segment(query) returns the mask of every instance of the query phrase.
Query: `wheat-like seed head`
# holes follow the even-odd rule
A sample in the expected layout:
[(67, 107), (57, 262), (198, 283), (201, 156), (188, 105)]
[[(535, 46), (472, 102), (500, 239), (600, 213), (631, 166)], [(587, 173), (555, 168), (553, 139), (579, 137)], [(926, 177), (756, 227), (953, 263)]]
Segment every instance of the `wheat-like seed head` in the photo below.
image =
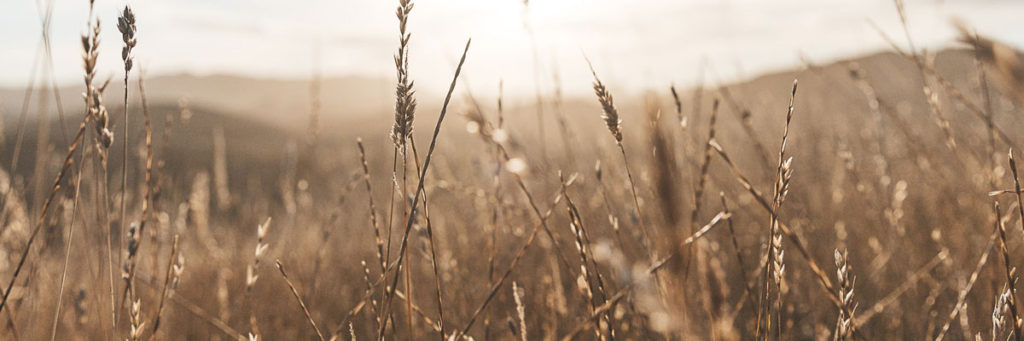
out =
[(377, 222), (376, 206), (373, 199), (373, 193), (371, 185), (371, 180), (368, 162), (367, 162), (365, 149), (361, 138), (357, 138), (357, 145), (359, 152), (363, 173), (363, 177), (364, 183), (367, 193), (370, 211), (370, 221), (374, 231), (377, 259), (383, 273), (385, 269), (384, 241), (383, 241), (378, 221)]
[(1009, 288), (1004, 286), (1002, 293), (999, 296), (994, 306), (992, 317), (992, 324), (993, 322), (992, 331), (993, 335), (997, 335), (1004, 325), (1006, 318), (1006, 313), (1008, 313), (1010, 308), (1010, 297), (1011, 293)]
[(251, 291), (259, 277), (258, 268), (261, 259), (269, 247), (268, 243), (263, 243), (271, 222), (271, 218), (268, 217), (266, 221), (262, 224), (259, 224), (257, 228), (257, 242), (254, 253), (254, 262), (247, 267), (246, 280), (246, 290)]
[(117, 27), (121, 34), (124, 45), (122, 49), (122, 59), (124, 62), (124, 66), (126, 73), (132, 69), (133, 61), (132, 49), (136, 46), (136, 40), (135, 36), (136, 32), (136, 20), (133, 12), (130, 7), (126, 6), (118, 20)]
[[(127, 260), (124, 265), (122, 271), (122, 278), (126, 281), (130, 281), (134, 275), (136, 264), (136, 258), (140, 242), (140, 236), (138, 232), (139, 225), (136, 223), (132, 223), (127, 232), (127, 251), (126, 249), (127, 256)], [(131, 286), (131, 283), (127, 284)]]
[(133, 341), (137, 341), (141, 339), (145, 326), (145, 322), (141, 320), (141, 308), (140, 310), (141, 303), (141, 299), (136, 299), (131, 305), (130, 314), (129, 314), (131, 325), (129, 335), (129, 340)]
[(406, 142), (412, 136), (416, 105), (414, 86), (414, 82), (409, 79), (408, 70), (408, 60), (409, 50), (408, 45), (411, 35), (407, 30), (407, 24), (410, 13), (414, 6), (412, 0), (400, 0), (396, 15), (399, 21), (400, 41), (399, 47), (394, 59), (397, 75), (395, 111), (395, 122), (392, 129), (391, 136), (396, 147), (403, 146)]
[(514, 299), (516, 306), (516, 310), (519, 320), (519, 332), (521, 340), (526, 341), (527, 339), (527, 331), (525, 317), (525, 305), (522, 298), (523, 294), (521, 294), (522, 289), (515, 280), (513, 282), (513, 293)]
[(854, 289), (854, 282), (851, 278), (848, 261), (848, 252), (840, 252), (837, 248), (834, 252), (835, 263), (837, 268), (837, 274), (840, 303), (841, 303), (840, 315), (838, 323), (837, 338), (844, 341), (852, 330), (852, 317), (858, 305), (853, 301)]
[(779, 205), (783, 202), (788, 194), (790, 182), (792, 175), (793, 171), (792, 166), (793, 157), (790, 157), (782, 163), (781, 171), (782, 170), (781, 176), (777, 185), (779, 189)]
[(581, 273), (577, 280), (578, 288), (582, 290), (588, 301), (592, 301), (594, 296), (593, 289), (590, 285), (590, 274), (587, 265), (587, 258), (586, 251), (581, 230), (573, 217), (574, 216), (570, 208), (570, 219), (569, 226), (574, 238), (574, 245), (581, 259), (581, 263), (580, 267)]
[(981, 36), (974, 32), (962, 22), (956, 21), (955, 25), (960, 32), (959, 41), (973, 47), (978, 57), (993, 67), (997, 77), (1001, 82), (996, 83), (1008, 94), (1020, 103), (1024, 103), (1024, 58), (1016, 48), (1002, 42), (987, 37)]
[(773, 278), (777, 286), (781, 289), (785, 273), (784, 251), (782, 243), (783, 239), (783, 235), (778, 227), (775, 228), (777, 232), (772, 238), (772, 244), (775, 251), (773, 261)]
[(586, 60), (594, 78), (593, 87), (598, 100), (602, 107), (602, 118), (605, 122), (609, 130), (615, 139), (617, 143), (621, 143), (622, 139), (621, 120), (614, 104), (612, 96), (600, 79), (599, 79), (593, 66), (589, 59)]
[(93, 91), (93, 82), (95, 78), (96, 72), (95, 68), (98, 57), (98, 50), (99, 40), (98, 35), (94, 35), (93, 32), (98, 33), (99, 29), (99, 21), (97, 18), (95, 26), (91, 26), (87, 32), (81, 36), (81, 42), (83, 50), (83, 65), (85, 72), (84, 76), (86, 87), (86, 93), (83, 95), (87, 101), (91, 99), (91, 95)]
[(97, 132), (97, 143), (104, 148), (109, 148), (113, 143), (113, 132), (109, 130), (109, 116), (107, 110), (102, 103), (102, 94), (106, 87), (109, 83), (109, 79), (99, 86), (95, 84), (96, 69), (98, 58), (98, 50), (100, 42), (99, 38), (100, 30), (100, 20), (96, 19), (91, 26), (88, 33), (81, 36), (81, 41), (83, 49), (83, 65), (85, 73), (84, 79), (85, 79), (86, 90), (83, 95), (86, 102), (87, 112), (87, 116), (93, 120), (95, 128)]
[(173, 266), (173, 274), (171, 288), (177, 288), (184, 270), (185, 264), (185, 259), (183, 255), (178, 255), (177, 260)]

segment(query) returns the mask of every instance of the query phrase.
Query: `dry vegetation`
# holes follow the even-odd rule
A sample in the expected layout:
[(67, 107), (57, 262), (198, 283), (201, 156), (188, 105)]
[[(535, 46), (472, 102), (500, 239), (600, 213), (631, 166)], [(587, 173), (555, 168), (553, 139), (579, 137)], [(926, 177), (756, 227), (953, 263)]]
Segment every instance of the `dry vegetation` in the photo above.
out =
[[(1017, 298), (1017, 267), (1024, 263), (1024, 206), (1017, 163), (1024, 102), (1024, 65), (1015, 49), (962, 28), (962, 39), (972, 49), (931, 54), (893, 44), (894, 53), (763, 77), (745, 84), (684, 90), (658, 86), (643, 99), (613, 102), (614, 85), (599, 79), (601, 65), (590, 65), (592, 80), (596, 98), (585, 104), (562, 100), (560, 92), (538, 95), (536, 105), (507, 109), (503, 98), (485, 99), (457, 91), (462, 65), (476, 63), (468, 40), (445, 98), (418, 98), (409, 68), (412, 0), (401, 0), (397, 10), (400, 38), (394, 60), (397, 76), (393, 124), (376, 119), (357, 136), (320, 129), (320, 79), (313, 81), (309, 132), (293, 144), (266, 127), (243, 122), (210, 121), (213, 114), (193, 112), (189, 105), (148, 107), (140, 66), (132, 64), (136, 38), (145, 40), (145, 19), (126, 8), (115, 26), (123, 35), (124, 101), (107, 107), (102, 92), (113, 84), (96, 79), (98, 32), (113, 28), (89, 12), (89, 30), (82, 37), (85, 91), (84, 115), (37, 120), (34, 133), (24, 111), (4, 140), (5, 172), (0, 173), (0, 279), (4, 280), (0, 317), (3, 339), (213, 339), (286, 340), (311, 339), (571, 340), (698, 339), (1020, 339), (1023, 316)], [(440, 104), (440, 113), (417, 113), (417, 99)]]

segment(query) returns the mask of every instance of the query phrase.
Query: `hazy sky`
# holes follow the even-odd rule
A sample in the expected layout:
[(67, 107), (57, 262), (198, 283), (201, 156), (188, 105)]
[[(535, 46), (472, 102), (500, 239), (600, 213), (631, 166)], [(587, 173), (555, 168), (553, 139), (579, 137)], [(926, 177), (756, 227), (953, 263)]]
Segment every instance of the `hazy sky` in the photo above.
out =
[[(445, 88), (466, 38), (474, 38), (465, 72), (474, 91), (491, 94), (503, 78), (507, 91), (532, 93), (538, 72), (544, 92), (551, 89), (553, 74), (557, 69), (566, 93), (580, 93), (590, 90), (583, 52), (590, 56), (601, 75), (615, 90), (691, 83), (698, 78), (701, 61), (706, 59), (713, 70), (708, 80), (730, 80), (800, 65), (800, 52), (815, 61), (826, 61), (887, 48), (868, 22), (873, 21), (905, 44), (892, 1), (886, 0), (531, 0), (526, 8), (521, 0), (418, 0), (411, 18), (411, 74), (423, 92)], [(178, 73), (208, 74), (225, 73), (268, 77), (307, 78), (313, 71), (315, 45), (319, 47), (325, 77), (351, 75), (394, 78), (392, 58), (399, 38), (394, 11), (398, 1), (374, 0), (175, 0), (171, 1), (128, 1), (137, 12), (139, 32), (137, 58), (151, 75)], [(994, 36), (1017, 46), (1024, 46), (1024, 2), (1005, 0), (907, 0), (911, 33), (918, 45), (933, 48), (950, 47), (954, 32), (949, 20), (960, 17), (983, 34)], [(41, 39), (40, 8), (46, 0), (9, 0), (0, 2), (0, 86), (25, 86)], [(56, 76), (61, 83), (80, 82), (81, 69), (79, 36), (85, 28), (88, 0), (54, 0), (53, 43)], [(97, 0), (97, 13), (104, 22), (100, 69), (118, 75), (120, 39), (115, 26), (117, 11), (126, 2)], [(532, 44), (528, 27), (533, 29), (536, 44)]]

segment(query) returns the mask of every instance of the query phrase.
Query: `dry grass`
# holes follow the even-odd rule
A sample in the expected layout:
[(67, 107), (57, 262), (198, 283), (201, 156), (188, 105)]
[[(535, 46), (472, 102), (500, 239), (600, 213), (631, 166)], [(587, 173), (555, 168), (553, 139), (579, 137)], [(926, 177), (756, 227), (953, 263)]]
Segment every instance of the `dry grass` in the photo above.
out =
[[(137, 36), (134, 13), (125, 8), (117, 25), (124, 42), (125, 116), (113, 123), (101, 96), (107, 84), (96, 79), (100, 23), (90, 11), (83, 47), (85, 107), (77, 133), (56, 153), (44, 148), (49, 139), (40, 128), (33, 172), (17, 167), (26, 140), (25, 119), (18, 122), (10, 169), (0, 173), (0, 278), (7, 281), (0, 304), (0, 339), (218, 339), (222, 340), (361, 339), (517, 340), (976, 339), (1019, 339), (1024, 328), (1016, 287), (1024, 237), (1024, 199), (1013, 142), (1021, 138), (1020, 53), (961, 26), (961, 39), (976, 51), (929, 55), (891, 42), (896, 53), (881, 63), (868, 58), (722, 87), (699, 85), (690, 98), (674, 86), (643, 96), (641, 111), (635, 97), (615, 97), (587, 59), (593, 78), (566, 81), (592, 84), (597, 100), (563, 100), (560, 91), (521, 106), (503, 96), (478, 102), (459, 78), (467, 61), (486, 67), (488, 61), (468, 58), (468, 40), (442, 103), (432, 130), (414, 130), (417, 100), (409, 70), (412, 1), (401, 0), (397, 9), (400, 39), (394, 61), (396, 76), (394, 116), (366, 122), (357, 135), (320, 128), (319, 80), (314, 80), (313, 111), (304, 145), (242, 139), (257, 132), (209, 120), (212, 116), (181, 101), (178, 108), (148, 104), (140, 68), (133, 61)], [(280, 277), (260, 276), (265, 259), (275, 259)], [(127, 92), (132, 69), (138, 73), (138, 91)], [(906, 33), (908, 21), (899, 0), (895, 3)], [(116, 139), (124, 149), (119, 157), (108, 152)], [(446, 120), (448, 111), (461, 113), (466, 122)], [(421, 156), (415, 140), (427, 137), (429, 144)], [(142, 118), (131, 108), (133, 95), (140, 100)], [(113, 190), (108, 180), (119, 176), (122, 190)], [(449, 127), (465, 122), (469, 136)], [(534, 110), (546, 130), (535, 130)], [(32, 189), (52, 177), (52, 187)], [(766, 149), (781, 138), (777, 153)]]

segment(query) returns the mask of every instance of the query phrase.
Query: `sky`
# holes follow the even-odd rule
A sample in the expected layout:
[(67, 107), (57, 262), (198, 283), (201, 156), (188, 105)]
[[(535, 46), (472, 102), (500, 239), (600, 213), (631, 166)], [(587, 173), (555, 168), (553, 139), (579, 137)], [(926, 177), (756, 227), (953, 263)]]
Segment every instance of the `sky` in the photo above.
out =
[[(872, 21), (905, 46), (906, 42), (892, 0), (530, 0), (526, 6), (522, 0), (418, 0), (411, 15), (411, 76), (422, 91), (442, 91), (447, 87), (466, 39), (473, 38), (463, 80), (476, 92), (494, 94), (502, 80), (506, 93), (531, 94), (538, 88), (545, 93), (553, 89), (557, 79), (566, 94), (590, 92), (590, 78), (583, 55), (587, 55), (610, 87), (632, 92), (668, 84), (691, 85), (703, 77), (713, 83), (740, 80), (768, 72), (801, 66), (801, 55), (819, 63), (888, 49), (872, 25)], [(308, 78), (317, 71), (325, 77), (357, 76), (395, 78), (392, 58), (399, 40), (394, 0), (294, 0), (290, 1), (232, 0), (114, 1), (96, 0), (96, 12), (103, 23), (100, 73), (120, 77), (120, 37), (115, 26), (119, 8), (131, 4), (138, 19), (137, 63), (141, 63), (149, 76), (186, 73), (196, 75), (227, 74), (274, 78)], [(911, 34), (917, 46), (933, 49), (955, 46), (952, 18), (961, 18), (980, 33), (1001, 39), (1015, 46), (1024, 46), (1024, 2), (1007, 0), (906, 0)], [(47, 0), (9, 0), (0, 2), (0, 87), (24, 87), (28, 82), (42, 36), (40, 14)], [(54, 0), (52, 30), (54, 75), (60, 84), (81, 83), (80, 35), (86, 28), (88, 0)]]

